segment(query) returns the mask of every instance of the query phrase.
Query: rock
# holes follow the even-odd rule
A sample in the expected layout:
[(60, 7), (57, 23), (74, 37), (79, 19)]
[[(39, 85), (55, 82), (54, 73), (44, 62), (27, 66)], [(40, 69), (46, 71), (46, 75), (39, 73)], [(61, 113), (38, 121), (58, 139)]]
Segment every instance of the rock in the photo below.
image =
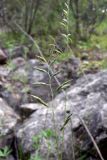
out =
[[(35, 72), (35, 81), (31, 83), (31, 95), (34, 95), (41, 98), (43, 101), (47, 102), (51, 101), (52, 97), (52, 95), (50, 85), (50, 81), (49, 77), (47, 73), (42, 73), (39, 71), (40, 72), (36, 71)], [(54, 93), (55, 91), (56, 90), (58, 86), (55, 80), (53, 79), (55, 78), (51, 79), (51, 86)], [(39, 102), (34, 98), (32, 96), (32, 101), (35, 102)], [(56, 96), (54, 95), (53, 95), (54, 97)], [(38, 77), (37, 75), (38, 73)], [(32, 79), (33, 81), (33, 78)]]
[[(38, 68), (45, 70), (48, 70), (48, 68), (46, 64), (44, 63), (42, 63), (38, 60), (30, 59), (32, 60), (25, 61), (24, 58), (18, 57), (9, 62), (13, 65), (8, 65), (5, 67), (3, 66), (0, 70), (4, 72), (0, 72), (0, 86), (1, 86), (0, 90), (0, 94), (14, 110), (20, 112), (20, 106), (21, 104), (30, 103), (34, 103), (38, 102), (37, 99), (32, 97), (32, 95), (39, 97), (45, 101), (47, 102), (51, 100), (52, 98), (50, 93), (50, 89), (49, 82), (50, 81), (48, 73), (38, 70)], [(57, 85), (54, 79), (54, 77), (51, 82), (52, 82), (52, 87), (54, 91), (57, 87)], [(41, 83), (46, 84), (46, 85), (39, 84)]]
[(81, 60), (83, 61), (87, 61), (89, 56), (87, 52), (83, 52), (82, 54), (81, 52)]
[(20, 57), (16, 57), (18, 58), (14, 58), (11, 62), (13, 66), (18, 67), (22, 66), (26, 63), (24, 58)]
[(0, 92), (2, 92), (4, 87), (4, 84), (8, 83), (7, 82), (7, 78), (10, 71), (7, 67), (3, 66), (0, 66)]
[(19, 116), (12, 110), (13, 109), (9, 107), (5, 101), (1, 98), (0, 99), (0, 135), (2, 138), (0, 140), (0, 147), (1, 149), (3, 144), (4, 146), (7, 142), (8, 141), (10, 140), (15, 126), (19, 118)]
[(22, 116), (27, 117), (33, 113), (34, 112), (38, 110), (39, 109), (44, 108), (44, 105), (39, 105), (36, 103), (27, 103), (29, 104), (24, 104), (20, 106), (20, 111)]
[(14, 110), (17, 112), (19, 112), (19, 107), (21, 103), (22, 99), (22, 94), (17, 92), (17, 90), (16, 92), (14, 88), (11, 87), (13, 86), (9, 86), (9, 89), (7, 85), (7, 90), (1, 91), (2, 92), (1, 95), (6, 101), (13, 109)]
[[(103, 71), (93, 75), (89, 74), (86, 79), (86, 76), (77, 80), (76, 84), (72, 86), (66, 91), (67, 97), (62, 93), (57, 96), (53, 101), (49, 102), (49, 108), (41, 108), (37, 110), (26, 120), (25, 120), (23, 124), (17, 128), (16, 136), (18, 140), (19, 145), (23, 145), (22, 146), (24, 153), (30, 153), (31, 155), (36, 153), (33, 147), (34, 142), (32, 139), (35, 135), (36, 137), (48, 129), (51, 129), (54, 133), (56, 130), (56, 136), (45, 137), (43, 133), (41, 138), (39, 146), (39, 153), (42, 158), (48, 160), (52, 158), (56, 160), (58, 159), (58, 155), (56, 151), (60, 151), (60, 155), (62, 153), (63, 160), (72, 160), (72, 147), (74, 144), (75, 150), (75, 158), (79, 160), (82, 154), (87, 159), (100, 160), (97, 152), (94, 147), (91, 139), (84, 127), (84, 126), (80, 118), (81, 117), (89, 129), (89, 130), (96, 142), (99, 147), (102, 154), (105, 160), (107, 159), (106, 149), (107, 147), (107, 71)], [(72, 114), (71, 118), (65, 126), (64, 125), (66, 121), (70, 114)], [(58, 145), (56, 150), (55, 143), (55, 138), (57, 135), (57, 141)], [(50, 149), (49, 153), (48, 143), (53, 145), (49, 145)], [(64, 129), (64, 135), (61, 129), (65, 128)], [(73, 138), (72, 140), (72, 130), (73, 132)], [(38, 103), (38, 108), (41, 107)], [(61, 136), (64, 136), (62, 140)]]
[(0, 66), (0, 77), (7, 77), (10, 71), (10, 69), (8, 67), (4, 66)]
[(15, 48), (11, 50), (9, 54), (9, 58), (13, 59), (14, 58), (20, 57), (24, 57), (25, 53), (25, 49), (24, 46), (16, 46)]
[[(53, 76), (52, 78), (52, 75), (50, 80), (48, 73), (45, 73), (48, 71), (48, 67), (45, 63), (41, 63), (39, 60), (31, 59), (27, 61), (25, 61), (25, 59), (21, 57), (15, 57), (17, 58), (13, 58), (9, 64), (11, 64), (6, 67), (8, 70), (8, 75), (6, 72), (6, 83), (1, 81), (2, 90), (0, 94), (7, 102), (11, 107), (18, 111), (19, 111), (20, 106), (21, 104), (30, 103), (37, 103), (38, 101), (37, 99), (32, 97), (32, 95), (36, 96), (40, 98), (44, 101), (47, 102), (51, 101), (52, 97), (51, 89), (50, 86), (50, 82), (53, 92), (56, 94), (53, 94), (53, 98), (54, 97), (59, 93), (56, 93), (56, 90), (58, 86)], [(59, 66), (59, 70), (62, 68), (61, 74), (58, 74), (57, 77), (60, 81), (62, 84), (65, 80), (70, 79), (71, 79), (72, 75), (74, 75), (74, 72), (77, 73), (78, 67), (80, 62), (78, 58), (77, 59), (72, 57), (72, 59), (68, 61), (70, 62), (65, 62), (63, 66), (63, 64)], [(58, 71), (58, 68), (56, 68), (55, 73)], [(77, 76), (77, 74), (76, 73), (75, 76), (75, 80)]]
[[(29, 98), (27, 95), (27, 93), (29, 89), (30, 88), (28, 84), (29, 80), (29, 75), (30, 69), (29, 64), (27, 65), (26, 63), (24, 64), (23, 58), (19, 59), (21, 58), (17, 58), (12, 60), (15, 62), (15, 67), (11, 68), (10, 72), (9, 73), (7, 78), (5, 79), (7, 80), (6, 83), (3, 83), (3, 88), (0, 94), (1, 94), (1, 95), (14, 110), (19, 111), (19, 107), (22, 101), (22, 103), (27, 103)], [(16, 60), (22, 60), (21, 63), (18, 61)]]
[(32, 59), (28, 60), (28, 63), (30, 63), (32, 67), (33, 66), (34, 68), (34, 66), (38, 66), (39, 65), (40, 67), (41, 64), (39, 60), (37, 59)]
[[(42, 70), (46, 70), (47, 71), (48, 69), (46, 65), (47, 64), (41, 63), (39, 63), (41, 62), (36, 60), (34, 61), (35, 60), (31, 60), (27, 62), (26, 63), (26, 64), (22, 66), (17, 68), (10, 76), (10, 80), (14, 80), (14, 82), (21, 82), (22, 84), (21, 88), (20, 86), (20, 91), (18, 86), (17, 91), (18, 89), (20, 93), (21, 92), (25, 89), (23, 88), (29, 88), (29, 93), (25, 93), (24, 95), (27, 99), (22, 103), (37, 102), (37, 100), (30, 95), (34, 95), (39, 97), (45, 101), (50, 101), (51, 99), (50, 89), (49, 82), (50, 84), (49, 80), (50, 81), (48, 73), (41, 71)], [(52, 82), (52, 87), (55, 91), (55, 89), (57, 86), (56, 81), (55, 83), (54, 77), (51, 82)], [(47, 85), (39, 84), (41, 83), (45, 83)], [(28, 99), (27, 97), (26, 95), (28, 95)], [(42, 69), (40, 70), (38, 69)]]
[(74, 82), (77, 78), (78, 80), (78, 71), (80, 67), (81, 63), (80, 59), (75, 57), (70, 58), (69, 60), (62, 62), (58, 64), (55, 64), (53, 67), (56, 73), (57, 72), (59, 71), (59, 75), (58, 73), (57, 78), (61, 80), (61, 79), (66, 80), (70, 79), (71, 81), (71, 78)]
[(0, 50), (0, 64), (5, 64), (7, 60), (7, 56), (5, 52), (1, 49)]
[[(20, 142), (22, 142), (21, 144), (23, 148), (24, 153), (26, 153), (26, 154), (30, 152), (33, 154), (34, 154), (35, 150), (33, 147), (33, 142), (32, 138), (38, 136), (39, 136), (44, 132), (52, 134), (50, 137), (46, 138), (45, 137), (41, 138), (41, 146), (39, 147), (40, 155), (43, 159), (47, 159), (48, 145), (49, 143), (50, 145), (50, 150), (48, 159), (51, 160), (57, 160), (58, 158), (58, 151), (61, 152), (62, 150), (64, 156), (66, 157), (66, 160), (71, 160), (71, 156), (72, 155), (68, 155), (73, 151), (69, 144), (70, 142), (71, 133), (67, 130), (71, 128), (69, 124), (65, 130), (66, 130), (66, 135), (63, 137), (63, 133), (61, 133), (60, 129), (64, 122), (65, 118), (65, 112), (61, 111), (63, 112), (57, 111), (55, 114), (55, 122), (52, 115), (53, 113), (54, 112), (50, 109), (45, 108), (41, 108), (41, 105), (37, 104), (39, 109), (33, 113), (29, 119), (25, 121), (23, 125), (16, 131), (17, 133), (17, 137)], [(58, 141), (58, 146), (56, 146), (56, 138)], [(62, 137), (64, 138), (64, 144), (62, 141)], [(55, 129), (57, 130), (57, 134), (55, 133)], [(60, 157), (60, 152), (59, 155)], [(69, 156), (70, 156), (70, 158), (68, 157)], [(69, 138), (69, 142), (68, 140)]]

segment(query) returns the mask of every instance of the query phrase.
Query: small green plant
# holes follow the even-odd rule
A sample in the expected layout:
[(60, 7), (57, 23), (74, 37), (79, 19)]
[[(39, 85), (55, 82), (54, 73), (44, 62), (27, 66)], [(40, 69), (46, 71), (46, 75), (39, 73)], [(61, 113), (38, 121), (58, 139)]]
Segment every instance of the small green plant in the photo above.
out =
[(5, 146), (4, 148), (0, 149), (0, 158), (6, 158), (10, 155), (11, 151), (9, 148), (10, 147)]
[(21, 83), (26, 84), (28, 83), (28, 79), (27, 75), (18, 74), (14, 74), (12, 78), (12, 80), (16, 81), (20, 81)]
[(107, 58), (104, 59), (99, 62), (99, 67), (102, 69), (107, 69)]
[(42, 160), (40, 154), (39, 156), (39, 151), (41, 143), (42, 140), (45, 139), (47, 140), (49, 152), (50, 150), (50, 145), (51, 145), (49, 140), (51, 139), (49, 138), (56, 137), (56, 135), (54, 131), (50, 129), (45, 130), (41, 131), (39, 135), (35, 136), (32, 138), (33, 142), (33, 146), (36, 151), (35, 155), (33, 156), (31, 156), (30, 160)]
[(5, 87), (7, 91), (12, 92), (13, 90), (13, 86), (10, 84), (6, 84)]
[(101, 67), (101, 62), (95, 61), (90, 61), (92, 62), (84, 63), (82, 64), (78, 71), (78, 75), (84, 74), (85, 73), (97, 71), (100, 67), (101, 69), (100, 65)]
[(10, 58), (7, 62), (7, 67), (12, 70), (13, 70), (17, 67), (16, 66), (12, 61)]
[(63, 52), (59, 54), (57, 58), (56, 62), (61, 62), (69, 59), (70, 57), (71, 59), (72, 53), (70, 52)]
[(50, 130), (52, 129), (48, 129), (46, 130), (40, 131), (42, 132), (38, 135), (33, 137), (32, 139), (34, 144), (33, 146), (36, 150), (40, 145), (40, 141), (44, 138), (48, 140), (49, 139), (52, 137), (55, 137), (56, 136), (54, 132), (55, 131)]
[(29, 93), (30, 91), (30, 87), (29, 86), (25, 86), (22, 90), (22, 93)]

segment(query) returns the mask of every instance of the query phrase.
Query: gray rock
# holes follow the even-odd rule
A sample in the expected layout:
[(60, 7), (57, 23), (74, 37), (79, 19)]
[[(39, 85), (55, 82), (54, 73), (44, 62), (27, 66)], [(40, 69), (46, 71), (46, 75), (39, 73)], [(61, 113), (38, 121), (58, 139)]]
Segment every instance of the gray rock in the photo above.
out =
[[(103, 71), (94, 75), (89, 74), (78, 80), (76, 84), (68, 89), (66, 93), (68, 98), (62, 93), (56, 97), (53, 101), (48, 104), (51, 107), (47, 108), (41, 108), (34, 112), (29, 119), (24, 122), (17, 130), (17, 137), (19, 144), (21, 143), (24, 152), (34, 154), (35, 149), (33, 148), (33, 144), (32, 137), (40, 135), (42, 131), (50, 129), (54, 132), (55, 130), (57, 134), (58, 149), (56, 150), (55, 142), (55, 138), (54, 136), (46, 138), (42, 137), (42, 139), (39, 148), (39, 152), (41, 156), (45, 159), (51, 160), (51, 156), (54, 156), (53, 160), (57, 160), (57, 152), (59, 147), (61, 152), (64, 160), (72, 160), (72, 148), (73, 142), (75, 147), (75, 153), (76, 159), (81, 159), (81, 153), (85, 155), (87, 159), (94, 159), (98, 160), (100, 159), (90, 138), (85, 129), (80, 117), (83, 119), (89, 130), (99, 147), (101, 151), (104, 158), (107, 159), (106, 149), (107, 147), (107, 90), (107, 71)], [(72, 112), (71, 118), (65, 126), (63, 126), (67, 118)], [(52, 146), (50, 145), (50, 153), (48, 150), (48, 144), (53, 144)], [(64, 127), (64, 135), (60, 129)], [(38, 104), (38, 108), (42, 105)], [(72, 130), (73, 132), (73, 138), (72, 140)], [(62, 135), (64, 139), (61, 139)]]
[(0, 66), (0, 77), (7, 77), (10, 71), (10, 69), (8, 67), (4, 66)]
[[(36, 74), (35, 78), (35, 82), (33, 83), (31, 83), (31, 94), (39, 97), (46, 102), (47, 102), (51, 101), (52, 97), (50, 85), (50, 79), (47, 73), (38, 74), (39, 75), (38, 77), (37, 74), (36, 70), (35, 73)], [(56, 90), (58, 86), (55, 80), (53, 79), (55, 78), (51, 79), (51, 86), (54, 93), (55, 91)], [(33, 103), (34, 102), (36, 102), (38, 101), (34, 98), (32, 98)], [(37, 84), (39, 83), (37, 82), (42, 83), (46, 84), (47, 85)], [(55, 97), (55, 93), (53, 96)], [(36, 79), (36, 76), (37, 76), (37, 77)], [(33, 78), (32, 79), (33, 81)]]
[[(20, 104), (31, 103), (39, 102), (36, 100), (38, 99), (33, 98), (32, 95), (39, 97), (45, 101), (47, 102), (51, 100), (50, 87), (48, 84), (50, 83), (50, 81), (48, 73), (44, 72), (38, 70), (38, 68), (45, 70), (48, 70), (48, 68), (46, 64), (44, 63), (40, 63), (40, 61), (38, 60), (30, 59), (32, 60), (25, 61), (24, 58), (18, 57), (16, 58), (14, 58), (5, 68), (5, 66), (1, 68), (0, 77), (2, 80), (0, 83), (1, 88), (0, 89), (0, 93), (1, 97), (3, 97), (12, 108), (14, 108), (15, 111), (19, 111), (20, 107), (19, 109)], [(54, 79), (52, 79), (52, 87), (54, 91), (57, 87), (57, 85)], [(48, 85), (41, 85), (37, 83), (45, 83)]]
[[(23, 125), (19, 128), (18, 127), (17, 136), (19, 141), (20, 141), (23, 148), (23, 150), (25, 153), (30, 152), (33, 154), (34, 154), (35, 150), (33, 146), (33, 142), (34, 142), (32, 139), (33, 137), (37, 137), (43, 134), (44, 132), (46, 135), (47, 131), (48, 131), (52, 132), (50, 137), (46, 138), (47, 137), (42, 136), (40, 140), (40, 145), (39, 147), (40, 155), (43, 159), (56, 160), (57, 160), (61, 153), (61, 151), (66, 158), (66, 160), (71, 160), (71, 155), (70, 154), (72, 151), (72, 147), (68, 144), (72, 142), (70, 140), (71, 136), (71, 132), (69, 132), (70, 127), (71, 129), (70, 125), (66, 125), (69, 126), (65, 129), (66, 135), (63, 136), (63, 132), (60, 131), (60, 129), (64, 122), (65, 118), (65, 112), (57, 111), (55, 113), (55, 117), (52, 116), (53, 112), (52, 109), (42, 108), (40, 107), (42, 106), (38, 104), (38, 108), (40, 108), (42, 109), (39, 109), (34, 113), (32, 115), (29, 119), (30, 120), (26, 120)], [(47, 153), (49, 149), (50, 146), (49, 156)], [(63, 140), (62, 140), (64, 137), (64, 143)], [(35, 147), (36, 149), (36, 145), (35, 143)], [(56, 129), (56, 133), (55, 131)], [(58, 141), (58, 145), (57, 143)], [(68, 157), (69, 155), (70, 157)]]
[(5, 51), (2, 50), (4, 49), (0, 49), (0, 64), (5, 64), (7, 60), (7, 56), (5, 52)]
[(68, 79), (72, 79), (74, 82), (78, 77), (78, 72), (81, 65), (81, 63), (80, 59), (72, 56), (69, 60), (62, 62), (58, 64), (55, 64), (53, 67), (56, 73), (57, 72), (59, 71), (59, 75), (58, 73), (57, 78), (59, 78), (61, 81), (61, 79), (65, 80)]
[(38, 103), (27, 103), (29, 104), (24, 104), (20, 106), (20, 109), (21, 115), (25, 117), (25, 118), (32, 114), (33, 112), (37, 111), (37, 110), (45, 107), (45, 106), (41, 104), (41, 105), (36, 104)]
[(11, 65), (12, 63), (13, 67), (18, 67), (22, 66), (26, 64), (25, 59), (21, 57), (16, 57), (18, 58), (13, 58), (15, 59), (11, 60)]
[(7, 140), (7, 139), (11, 137), (12, 131), (13, 131), (16, 124), (19, 119), (19, 116), (12, 110), (13, 109), (9, 107), (5, 101), (1, 98), (0, 99), (0, 137), (1, 135), (0, 142), (0, 147), (2, 147), (2, 145), (6, 145), (5, 144)]
[[(24, 96), (20, 93), (21, 92), (15, 91), (15, 87), (17, 91), (17, 88), (16, 87), (11, 85), (10, 83), (9, 86), (5, 86), (5, 88), (2, 92), (1, 90), (1, 95), (6, 101), (9, 105), (10, 106), (14, 109), (12, 110), (16, 110), (14, 111), (19, 112), (19, 107), (21, 103), (22, 99), (22, 95), (24, 100)], [(21, 89), (20, 87), (19, 90)]]
[(9, 54), (9, 58), (15, 58), (20, 57), (24, 57), (25, 53), (25, 47), (23, 46), (16, 46), (14, 49), (10, 50)]

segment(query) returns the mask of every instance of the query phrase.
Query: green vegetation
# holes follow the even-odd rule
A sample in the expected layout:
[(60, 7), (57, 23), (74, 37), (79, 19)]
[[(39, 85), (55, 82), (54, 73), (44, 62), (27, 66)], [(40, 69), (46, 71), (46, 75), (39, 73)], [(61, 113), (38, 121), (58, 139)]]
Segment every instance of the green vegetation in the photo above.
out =
[(14, 74), (12, 78), (12, 80), (22, 82), (20, 83), (27, 84), (28, 82), (28, 76), (26, 75), (22, 75), (22, 73), (18, 74)]
[(107, 69), (107, 58), (106, 58), (99, 63), (101, 69)]
[[(52, 0), (50, 2), (46, 0), (40, 1), (36, 0), (36, 3), (32, 0), (30, 4), (26, 1), (19, 0), (14, 2), (8, 2), (4, 5), (7, 7), (8, 14), (3, 15), (7, 18), (7, 22), (2, 22), (4, 23), (9, 27), (10, 26), (10, 31), (8, 32), (4, 32), (0, 33), (0, 38), (1, 36), (3, 45), (7, 48), (12, 48), (17, 45), (23, 44), (27, 44), (31, 43), (22, 33), (18, 27), (18, 26), (13, 23), (17, 23), (25, 31), (32, 36), (36, 40), (43, 51), (45, 55), (50, 55), (50, 45), (48, 45), (53, 43), (51, 37), (54, 38), (54, 42), (55, 47), (58, 51), (66, 53), (67, 42), (69, 46), (72, 50), (76, 44), (77, 47), (79, 43), (79, 48), (89, 48), (93, 46), (98, 47), (102, 49), (107, 49), (106, 42), (107, 33), (106, 28), (106, 7), (107, 3), (106, 0), (102, 1), (102, 0), (95, 1), (81, 0), (76, 2), (75, 0), (70, 1), (68, 0), (67, 2), (64, 0), (60, 1)], [(15, 15), (14, 21), (12, 21), (12, 16), (14, 11)], [(9, 23), (10, 25), (7, 25), (8, 23), (8, 15), (9, 15), (11, 15), (11, 19), (9, 19)], [(68, 5), (65, 5), (65, 1), (66, 3)], [(27, 8), (29, 10), (26, 10), (26, 6)], [(21, 17), (19, 18), (17, 20), (17, 17)]]
[(7, 146), (1, 149), (0, 150), (0, 158), (3, 159), (1, 158), (6, 158), (10, 155), (11, 151)]
[[(40, 132), (41, 133), (37, 135), (32, 138), (33, 142), (33, 146), (36, 152), (34, 156), (31, 156), (30, 160), (42, 160), (41, 156), (39, 154), (40, 146), (42, 142), (43, 139), (45, 139), (48, 146), (48, 152), (52, 152), (49, 150), (54, 147), (55, 147), (56, 144), (50, 141), (50, 140), (52, 137), (56, 139), (57, 138), (58, 140), (58, 137), (55, 132), (56, 131), (54, 131), (50, 129), (46, 129), (48, 130), (44, 130)], [(50, 153), (47, 153), (47, 157), (48, 155)]]

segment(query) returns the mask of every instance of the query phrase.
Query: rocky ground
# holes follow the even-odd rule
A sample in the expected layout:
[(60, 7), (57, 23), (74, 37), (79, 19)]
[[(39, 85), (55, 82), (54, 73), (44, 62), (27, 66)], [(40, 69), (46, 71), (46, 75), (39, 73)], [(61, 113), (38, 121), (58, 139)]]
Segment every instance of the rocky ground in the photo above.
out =
[[(39, 154), (43, 160), (57, 160), (62, 157), (62, 160), (73, 160), (73, 147), (75, 151), (76, 160), (101, 160), (94, 146), (90, 137), (85, 128), (84, 123), (86, 124), (93, 137), (98, 145), (105, 160), (107, 159), (106, 149), (107, 145), (107, 112), (107, 71), (99, 71), (97, 67), (91, 74), (89, 70), (87, 71), (89, 74), (85, 75), (78, 74), (81, 64), (81, 59), (73, 57), (67, 61), (59, 64), (54, 64), (53, 69), (55, 73), (60, 73), (55, 75), (61, 83), (65, 82), (66, 80), (70, 80), (67, 88), (65, 93), (62, 93), (61, 90), (58, 90), (58, 85), (55, 80), (55, 76), (50, 73), (47, 64), (43, 63), (38, 59), (25, 59), (22, 53), (22, 50), (19, 52), (14, 51), (10, 57), (2, 50), (0, 50), (0, 119), (0, 147), (1, 149), (6, 146), (10, 147), (12, 151), (8, 157), (2, 160), (30, 160), (30, 157)], [(38, 139), (38, 135), (42, 135), (41, 137), (39, 136), (39, 144), (34, 147), (34, 143), (35, 141), (31, 138), (36, 137), (36, 141)], [(83, 59), (86, 64), (86, 54), (84, 54)]]

